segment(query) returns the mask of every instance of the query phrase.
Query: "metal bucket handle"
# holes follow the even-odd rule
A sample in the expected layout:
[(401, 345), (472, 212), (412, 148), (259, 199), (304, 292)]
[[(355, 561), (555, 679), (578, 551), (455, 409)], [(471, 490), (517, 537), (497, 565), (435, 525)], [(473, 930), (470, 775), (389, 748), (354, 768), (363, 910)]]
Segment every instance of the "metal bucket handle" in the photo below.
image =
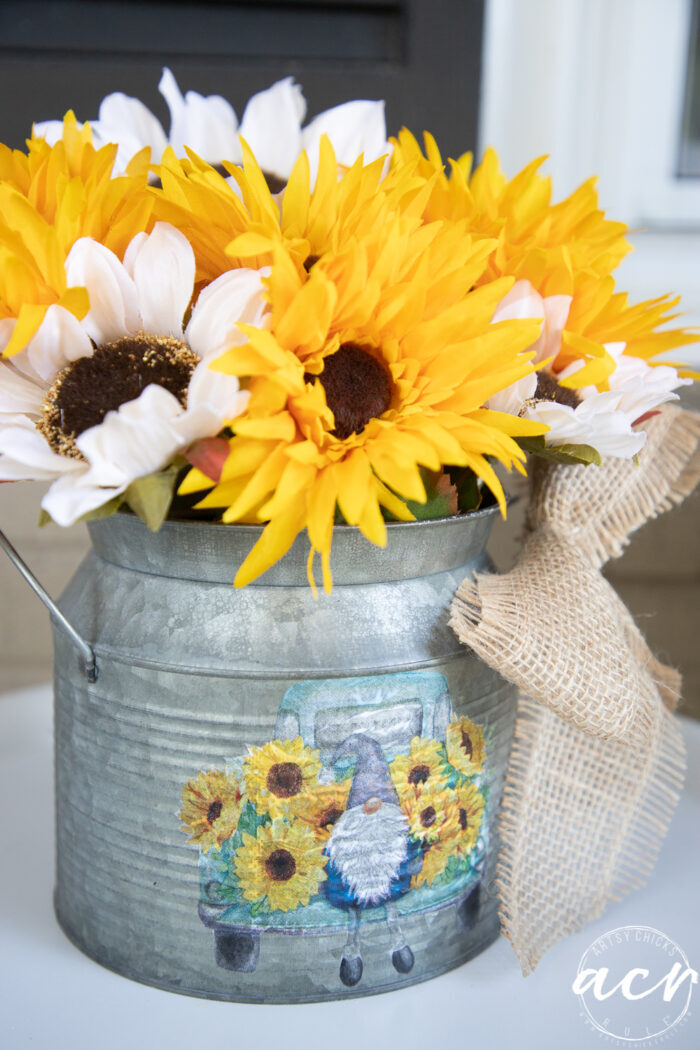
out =
[(6, 537), (0, 530), (0, 546), (5, 552), (27, 582), (47, 608), (54, 621), (71, 640), (81, 654), (82, 660), (82, 669), (89, 683), (93, 683), (97, 680), (98, 672), (94, 650), (76, 631)]

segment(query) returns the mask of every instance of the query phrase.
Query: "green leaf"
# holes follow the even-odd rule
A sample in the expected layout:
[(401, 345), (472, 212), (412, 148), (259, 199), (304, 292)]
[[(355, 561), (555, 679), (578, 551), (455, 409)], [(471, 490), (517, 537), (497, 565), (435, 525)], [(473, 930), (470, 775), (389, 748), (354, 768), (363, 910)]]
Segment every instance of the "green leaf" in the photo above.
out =
[(434, 879), (432, 885), (437, 886), (441, 886), (450, 882), (458, 872), (459, 864), (459, 858), (455, 855), (451, 855), (443, 872)]
[(518, 443), (524, 450), (547, 460), (568, 465), (588, 465), (592, 463), (599, 465), (603, 462), (600, 453), (592, 446), (585, 444), (564, 444), (556, 446), (546, 446), (544, 435), (533, 437), (519, 438)]
[(477, 475), (469, 468), (454, 468), (449, 471), (450, 477), (457, 490), (458, 498), (458, 508), (460, 512), (465, 513), (475, 511), (481, 506), (483, 495)]
[(258, 816), (256, 809), (250, 801), (247, 801), (241, 813), (238, 824), (238, 831), (247, 833), (255, 837), (258, 829), (263, 822), (262, 817)]
[(448, 474), (441, 471), (434, 473), (421, 466), (420, 471), (426, 492), (426, 501), (422, 503), (410, 500), (405, 500), (406, 505), (413, 514), (416, 520), (427, 520), (457, 515), (459, 508), (458, 493)]
[(123, 497), (133, 511), (147, 526), (152, 531), (157, 531), (168, 515), (181, 467), (174, 463), (164, 471), (135, 479), (127, 488)]
[(565, 463), (569, 459), (587, 465), (591, 464), (602, 465), (602, 457), (596, 448), (587, 444), (564, 444), (552, 447), (547, 451), (560, 455)]
[(237, 880), (233, 877), (228, 877), (222, 881), (218, 888), (218, 892), (221, 898), (227, 901), (232, 901), (237, 902), (241, 901), (241, 895)]
[[(237, 831), (222, 842), (219, 848), (219, 854), (224, 865), (227, 865), (234, 855), (237, 849), (241, 844), (242, 840)], [(212, 850), (209, 851), (211, 855)]]
[(82, 516), (79, 521), (85, 522), (104, 519), (114, 514), (122, 505), (124, 501), (124, 495), (119, 495), (100, 506)]
[(252, 904), (251, 909), (250, 907), (251, 916), (256, 916), (262, 912), (269, 910), (268, 899), (266, 894)]
[(223, 925), (229, 922), (240, 922), (240, 912), (236, 904), (234, 904), (221, 913), (218, 918), (218, 922)]

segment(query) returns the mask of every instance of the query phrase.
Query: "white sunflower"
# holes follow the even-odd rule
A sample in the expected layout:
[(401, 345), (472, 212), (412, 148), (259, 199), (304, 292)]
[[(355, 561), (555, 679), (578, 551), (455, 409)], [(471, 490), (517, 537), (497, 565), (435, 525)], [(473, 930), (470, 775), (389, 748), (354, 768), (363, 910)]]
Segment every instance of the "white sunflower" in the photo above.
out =
[[(547, 448), (568, 444), (584, 444), (592, 446), (603, 456), (633, 458), (646, 442), (646, 432), (633, 429), (635, 423), (666, 401), (678, 399), (672, 390), (693, 381), (679, 377), (675, 367), (659, 365), (651, 367), (642, 359), (625, 353), (625, 342), (603, 344), (617, 365), (608, 380), (608, 390), (602, 392), (592, 385), (572, 391), (558, 386), (558, 380), (568, 378), (584, 367), (584, 360), (575, 361), (551, 378), (545, 363), (540, 373), (528, 375), (490, 398), (487, 404), (489, 408), (544, 423), (551, 428), (544, 438)], [(535, 363), (557, 357), (572, 298), (566, 295), (542, 297), (527, 280), (518, 280), (494, 313), (493, 322), (516, 318), (543, 318), (540, 338), (528, 349), (535, 352)]]
[[(98, 119), (90, 122), (95, 145), (118, 142), (119, 147), (114, 174), (121, 174), (134, 154), (146, 146), (151, 147), (151, 163), (159, 163), (166, 145), (171, 145), (178, 157), (186, 157), (185, 145), (210, 164), (217, 165), (225, 160), (237, 164), (243, 163), (239, 135), (248, 143), (275, 191), (285, 184), (300, 153), (304, 150), (308, 152), (313, 184), (317, 169), (321, 136), (328, 135), (340, 166), (351, 166), (362, 153), (366, 164), (390, 153), (392, 148), (387, 141), (383, 101), (352, 100), (322, 112), (304, 128), (306, 105), (302, 90), (289, 76), (250, 97), (239, 124), (234, 108), (220, 95), (205, 96), (193, 91), (182, 93), (172, 72), (165, 67), (158, 87), (170, 110), (170, 130), (168, 135), (154, 114), (139, 100), (118, 92), (106, 96), (100, 106)], [(61, 120), (34, 123), (34, 134), (53, 144), (61, 138), (64, 129)]]
[[(184, 331), (182, 324), (193, 294), (195, 259), (187, 239), (171, 226), (159, 222), (150, 235), (140, 233), (128, 247), (123, 263), (108, 249), (89, 238), (80, 238), (65, 261), (69, 286), (86, 286), (91, 309), (81, 322), (59, 305), (50, 306), (39, 331), (21, 353), (0, 360), (0, 480), (54, 480), (41, 505), (59, 525), (67, 525), (125, 492), (134, 480), (161, 470), (196, 439), (214, 436), (246, 407), (248, 394), (240, 390), (237, 379), (209, 369), (212, 359), (243, 340), (237, 322), (265, 325), (262, 278), (267, 271), (240, 269), (223, 274), (201, 292)], [(15, 321), (0, 321), (0, 350), (8, 344)]]

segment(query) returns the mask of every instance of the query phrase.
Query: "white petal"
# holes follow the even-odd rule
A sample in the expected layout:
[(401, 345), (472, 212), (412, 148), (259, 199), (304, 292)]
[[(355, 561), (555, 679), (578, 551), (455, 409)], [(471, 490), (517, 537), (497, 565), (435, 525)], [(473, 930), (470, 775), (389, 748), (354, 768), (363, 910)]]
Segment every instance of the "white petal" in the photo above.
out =
[(546, 313), (543, 299), (528, 280), (523, 279), (517, 281), (498, 305), (493, 315), (491, 323), (496, 323), (507, 320), (519, 319), (542, 319), (539, 337), (526, 349), (534, 354), (534, 360), (540, 360), (545, 338), (545, 319)]
[(186, 339), (192, 350), (201, 358), (210, 358), (230, 347), (244, 342), (245, 338), (237, 327), (238, 322), (260, 326), (266, 307), (263, 299), (264, 289), (261, 278), (269, 274), (269, 267), (258, 270), (242, 268), (222, 274), (202, 291), (193, 310), (186, 332)]
[(596, 433), (594, 438), (590, 442), (602, 456), (610, 456), (630, 459), (637, 455), (646, 443), (647, 437), (645, 430), (635, 430), (624, 426), (621, 420), (616, 419), (608, 424), (605, 429)]
[(195, 275), (195, 260), (193, 250), (183, 234), (168, 224), (160, 222), (156, 224), (151, 234), (145, 238), (140, 238), (133, 252), (129, 247), (128, 268), (135, 285), (143, 330), (151, 334), (168, 335), (181, 339), (183, 318), (192, 297)]
[(54, 453), (38, 430), (31, 428), (11, 426), (12, 427), (0, 427), (0, 478), (11, 480), (45, 480), (54, 478), (63, 474), (76, 472), (80, 466), (80, 461), (70, 457), (60, 456)]
[(147, 232), (140, 232), (130, 242), (124, 254), (123, 265), (129, 276), (133, 279), (134, 275), (133, 270), (134, 261), (148, 237)]
[(631, 458), (639, 452), (646, 440), (645, 431), (633, 431), (630, 421), (624, 413), (618, 410), (619, 397), (607, 393), (583, 402), (574, 408), (554, 402), (540, 402), (524, 411), (525, 418), (536, 420), (550, 426), (550, 430), (545, 436), (546, 445), (550, 447), (566, 443), (591, 445), (603, 456), (609, 455), (624, 458)]
[(524, 418), (540, 422), (550, 426), (550, 431), (544, 436), (547, 446), (565, 443), (589, 443), (592, 435), (592, 428), (588, 421), (577, 416), (573, 408), (556, 402), (543, 401), (527, 407), (523, 413)]
[(12, 365), (32, 378), (36, 377), (49, 387), (57, 374), (71, 362), (83, 357), (92, 356), (93, 346), (86, 332), (73, 314), (57, 304), (52, 304), (47, 310), (40, 327), (24, 349), (12, 357)]
[(117, 257), (109, 249), (89, 238), (80, 238), (73, 246), (66, 261), (66, 273), (69, 286), (83, 286), (87, 288), (90, 301), (90, 310), (82, 322), (83, 327), (98, 346), (130, 334), (136, 334), (143, 328), (138, 308), (138, 301), (134, 283)]
[(206, 97), (189, 90), (184, 98), (171, 71), (165, 67), (159, 85), (159, 90), (167, 102), (170, 111), (171, 121), (169, 140), (178, 156), (185, 156), (185, 145), (209, 163), (215, 164), (225, 160), (239, 161), (240, 151), (236, 136), (238, 124), (234, 109), (223, 97), (216, 95)]
[[(605, 397), (615, 399), (615, 408), (625, 415), (631, 425), (646, 413), (671, 400), (677, 400), (677, 395), (672, 392), (679, 387), (691, 383), (691, 379), (680, 378), (675, 367), (662, 365), (652, 367), (640, 358), (624, 354), (625, 343), (605, 344), (607, 351), (616, 359), (616, 368), (608, 379), (609, 391), (602, 393), (594, 386), (587, 386), (576, 391), (586, 408), (581, 411), (590, 411), (590, 405), (598, 406)], [(584, 365), (584, 361), (575, 361), (560, 373), (559, 379), (574, 374)]]
[(542, 343), (537, 349), (535, 360), (537, 361), (555, 357), (560, 352), (562, 335), (568, 319), (572, 300), (572, 296), (560, 294), (544, 297), (543, 302), (545, 313), (545, 320)]
[(172, 423), (185, 412), (176, 397), (162, 387), (151, 383), (138, 398), (124, 404), (116, 411), (107, 413), (102, 423), (83, 432), (75, 443), (91, 465), (91, 475), (96, 484), (112, 486), (127, 483), (136, 478), (164, 468), (184, 443)]
[(28, 415), (36, 416), (40, 415), (44, 396), (44, 389), (14, 369), (10, 363), (5, 361), (0, 361), (0, 417), (4, 423), (14, 422), (14, 417)]
[(90, 472), (86, 464), (81, 464), (82, 472), (64, 476), (56, 481), (41, 500), (41, 506), (59, 526), (70, 526), (86, 514), (102, 506), (124, 491), (126, 485), (106, 487), (95, 484), (90, 476)]
[(131, 157), (147, 145), (151, 148), (151, 163), (158, 163), (167, 144), (167, 137), (161, 123), (141, 100), (128, 96), (121, 92), (116, 92), (106, 96), (100, 105), (98, 120), (91, 123), (91, 127), (103, 143), (114, 142), (119, 144), (116, 167), (121, 174)]
[(391, 152), (392, 148), (386, 139), (384, 101), (354, 100), (329, 109), (318, 115), (302, 132), (302, 148), (308, 152), (313, 185), (317, 173), (320, 136), (327, 135), (332, 143), (338, 163), (349, 167), (363, 154), (365, 165)]
[(492, 323), (513, 319), (536, 319), (545, 317), (545, 312), (543, 299), (528, 280), (522, 279), (517, 281), (499, 303), (492, 318)]
[(516, 381), (508, 387), (491, 396), (485, 406), (493, 410), (515, 415), (519, 415), (525, 401), (533, 397), (537, 386), (537, 376), (533, 372)]
[(285, 178), (289, 176), (302, 148), (301, 126), (305, 113), (306, 107), (301, 88), (295, 84), (292, 77), (286, 77), (265, 90), (252, 96), (246, 105), (239, 131), (250, 147), (263, 171)]
[(4, 351), (8, 346), (16, 325), (16, 318), (7, 317), (0, 320), (0, 353), (4, 353)]
[(610, 379), (610, 388), (621, 395), (620, 408), (632, 422), (665, 402), (679, 399), (673, 391), (680, 386), (692, 383), (692, 379), (679, 377), (676, 369), (671, 366), (658, 366), (654, 368), (648, 367), (649, 375), (632, 375), (625, 379), (620, 378), (614, 380), (615, 372)]
[[(35, 122), (32, 127), (32, 136), (36, 138), (43, 138), (52, 147), (63, 138), (63, 122), (59, 120), (49, 120), (45, 121)], [(78, 128), (82, 128), (82, 124), (78, 123)]]
[(249, 392), (240, 390), (237, 377), (214, 371), (209, 367), (209, 361), (201, 361), (194, 370), (188, 390), (187, 409), (174, 425), (181, 436), (184, 444), (189, 444), (198, 438), (215, 436), (221, 431), (226, 422), (235, 418), (245, 410), (249, 399)]
[[(612, 342), (603, 344), (605, 350), (619, 363), (626, 347), (626, 342), (622, 341)], [(640, 359), (630, 358), (630, 355), (626, 355), (628, 359), (638, 360)]]
[(171, 126), (169, 140), (173, 145), (173, 139), (172, 130), (174, 125), (181, 126), (184, 116), (185, 102), (174, 75), (168, 67), (164, 67), (158, 87), (159, 91), (167, 103), (170, 112)]
[(605, 392), (598, 392), (594, 395), (585, 399), (577, 406), (575, 410), (577, 414), (581, 419), (590, 420), (598, 426), (599, 418), (602, 414), (606, 414), (618, 411), (623, 396), (619, 392), (609, 391)]

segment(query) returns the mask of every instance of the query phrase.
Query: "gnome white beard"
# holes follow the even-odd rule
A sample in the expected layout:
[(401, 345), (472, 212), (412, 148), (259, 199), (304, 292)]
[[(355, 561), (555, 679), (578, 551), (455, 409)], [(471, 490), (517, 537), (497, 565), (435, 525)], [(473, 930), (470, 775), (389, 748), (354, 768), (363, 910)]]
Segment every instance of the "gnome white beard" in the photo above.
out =
[(408, 823), (399, 806), (384, 802), (377, 812), (366, 813), (361, 806), (346, 810), (333, 826), (333, 831), (327, 845), (329, 855), (333, 863), (359, 904), (366, 905), (379, 902), (388, 896), (390, 886), (407, 854)]

